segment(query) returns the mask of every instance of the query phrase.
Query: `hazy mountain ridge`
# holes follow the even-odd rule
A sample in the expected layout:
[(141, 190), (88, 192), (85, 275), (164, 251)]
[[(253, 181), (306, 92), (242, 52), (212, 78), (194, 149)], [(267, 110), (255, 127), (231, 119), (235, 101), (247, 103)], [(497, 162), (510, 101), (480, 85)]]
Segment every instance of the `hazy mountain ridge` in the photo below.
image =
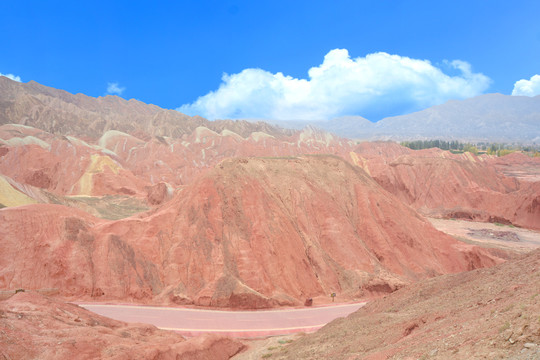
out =
[(230, 120), (210, 121), (198, 116), (191, 117), (175, 110), (168, 110), (133, 99), (127, 100), (117, 96), (108, 96), (95, 98), (82, 94), (72, 94), (66, 91), (45, 86), (33, 81), (26, 83), (16, 82), (0, 75), (0, 124), (18, 124), (30, 126), (41, 129), (54, 134), (80, 136), (97, 139), (105, 132), (112, 129), (131, 134), (143, 133), (155, 136), (165, 136), (178, 138), (185, 134), (191, 134), (198, 126), (204, 126), (219, 133), (225, 128), (247, 138), (251, 133), (261, 131), (273, 136), (290, 136), (292, 132), (261, 122), (234, 121)]
[(204, 126), (218, 133), (226, 129), (245, 137), (255, 132), (261, 132), (278, 137), (291, 136), (297, 130), (310, 125), (346, 138), (368, 140), (398, 140), (435, 139), (473, 141), (540, 143), (540, 97), (511, 96), (499, 94), (487, 94), (464, 100), (454, 100), (414, 113), (386, 118), (374, 123), (360, 116), (346, 116), (326, 121), (311, 122), (250, 119), (240, 120), (222, 120), (210, 121), (199, 116), (191, 117), (175, 110), (168, 110), (133, 99), (128, 100), (115, 96), (108, 96), (95, 98), (81, 94), (75, 94), (42, 85), (35, 82), (20, 83), (0, 76), (0, 124), (14, 123), (35, 127), (55, 134), (84, 136), (96, 139), (105, 132), (112, 129), (135, 135), (146, 134), (179, 138), (186, 134), (191, 134), (198, 126)]
[(540, 143), (540, 97), (510, 96), (499, 94), (487, 94), (464, 100), (453, 100), (441, 105), (434, 106), (418, 112), (399, 116), (385, 118), (375, 123), (370, 122), (360, 116), (339, 118), (326, 122), (318, 123), (315, 125), (327, 131), (333, 132), (338, 135), (367, 140), (392, 140), (443, 139), (454, 139), (470, 141), (512, 142), (533, 143)]

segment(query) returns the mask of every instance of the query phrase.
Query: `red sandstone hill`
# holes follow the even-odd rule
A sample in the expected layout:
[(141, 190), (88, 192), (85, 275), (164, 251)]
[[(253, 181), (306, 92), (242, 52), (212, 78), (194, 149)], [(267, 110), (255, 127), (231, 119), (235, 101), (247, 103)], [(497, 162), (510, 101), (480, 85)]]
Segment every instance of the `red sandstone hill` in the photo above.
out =
[(244, 346), (239, 342), (233, 339), (215, 336), (203, 336), (187, 340), (173, 332), (160, 330), (151, 325), (137, 324), (130, 324), (100, 316), (75, 305), (65, 303), (33, 293), (17, 293), (7, 300), (0, 301), (0, 358), (5, 359), (117, 359), (187, 359), (220, 359), (225, 360), (242, 350)]
[(300, 153), (326, 153), (347, 154), (352, 148), (352, 142), (309, 128), (290, 136), (279, 139), (265, 133), (256, 132), (245, 138), (229, 130), (224, 130), (219, 134), (205, 127), (198, 127), (189, 135), (185, 134), (181, 139), (165, 137), (150, 137), (146, 141), (116, 130), (107, 131), (97, 142), (86, 142), (74, 137), (56, 135), (31, 127), (14, 124), (0, 126), (0, 174), (11, 179), (19, 184), (18, 189), (31, 197), (29, 186), (40, 188), (58, 196), (80, 196), (126, 195), (138, 198), (151, 197), (149, 206), (161, 203), (151, 194), (153, 186), (163, 183), (170, 192), (179, 186), (187, 184), (225, 158), (243, 156), (288, 156)]
[[(302, 132), (286, 131), (265, 124), (227, 121), (210, 122), (199, 117), (191, 118), (178, 112), (112, 96), (94, 98), (79, 94), (75, 95), (32, 82), (19, 83), (0, 76), (0, 122), (27, 125), (46, 130), (40, 132), (27, 126), (2, 125), (0, 148), (0, 173), (20, 184), (33, 186), (50, 191), (56, 195), (125, 195), (143, 198), (150, 192), (149, 187), (164, 182), (171, 189), (187, 184), (225, 158), (243, 156), (285, 156), (309, 153), (332, 153), (348, 159), (353, 143), (329, 134), (308, 129)], [(501, 176), (501, 171), (509, 174), (506, 163), (483, 158), (456, 156), (440, 151), (430, 150), (414, 152), (394, 144), (374, 145), (365, 143), (359, 146), (351, 160), (363, 167), (388, 190), (426, 214), (450, 217), (454, 216), (511, 223), (528, 227), (538, 228), (538, 185), (514, 183)], [(539, 167), (537, 162), (524, 164), (529, 171)], [(83, 138), (85, 142), (67, 135), (76, 135)], [(157, 200), (150, 200), (152, 206)]]
[(33, 128), (16, 125), (2, 125), (0, 129), (0, 145), (0, 174), (8, 177), (19, 183), (43, 189), (57, 195), (92, 195), (121, 194), (142, 197), (146, 195), (145, 187), (151, 184), (136, 176), (128, 169), (124, 168), (118, 158), (113, 154), (105, 151), (97, 146), (93, 146), (75, 138), (58, 136)]
[(337, 154), (346, 156), (353, 147), (353, 142), (333, 135), (308, 128), (287, 137), (275, 137), (263, 132), (255, 132), (245, 138), (234, 132), (227, 130), (217, 133), (206, 127), (197, 127), (192, 133), (184, 135), (181, 139), (161, 137), (144, 142), (126, 134), (115, 131), (106, 132), (99, 140), (99, 145), (118, 158), (124, 168), (131, 170), (138, 177), (152, 183), (159, 180), (168, 183), (174, 187), (191, 183), (199, 175), (212, 168), (222, 160), (233, 157), (278, 156), (292, 156), (300, 154)]
[(488, 160), (493, 163), (497, 170), (508, 176), (516, 177), (523, 181), (527, 181), (536, 182), (540, 181), (540, 157), (531, 157), (519, 152), (515, 152), (501, 157), (493, 157)]
[(335, 320), (314, 334), (308, 335), (280, 350), (266, 351), (265, 357), (271, 359), (363, 359), (368, 360), (389, 359), (454, 359), (458, 360), (483, 359), (504, 359), (525, 360), (540, 359), (540, 250), (536, 250), (519, 259), (510, 261), (489, 269), (481, 269), (453, 275), (446, 275), (409, 285), (383, 298), (372, 301), (358, 311), (345, 318)]
[(437, 149), (414, 151), (392, 143), (364, 143), (357, 147), (353, 156), (356, 163), (368, 171), (379, 184), (405, 202), (427, 215), (505, 223), (540, 230), (540, 181), (526, 181), (504, 175), (495, 165), (502, 166), (503, 160), (475, 156), (469, 153), (457, 155)]
[(501, 260), (483, 250), (458, 242), (434, 229), (425, 219), (382, 188), (363, 171), (333, 155), (277, 158), (246, 158), (225, 160), (183, 189), (171, 200), (152, 212), (118, 221), (99, 220), (83, 212), (57, 205), (39, 204), (0, 209), (0, 289), (29, 288), (56, 288), (62, 296), (75, 298), (118, 299), (251, 308), (298, 304), (308, 297), (324, 296), (334, 291), (343, 299), (393, 291), (408, 282), (441, 274), (458, 272), (495, 264)]

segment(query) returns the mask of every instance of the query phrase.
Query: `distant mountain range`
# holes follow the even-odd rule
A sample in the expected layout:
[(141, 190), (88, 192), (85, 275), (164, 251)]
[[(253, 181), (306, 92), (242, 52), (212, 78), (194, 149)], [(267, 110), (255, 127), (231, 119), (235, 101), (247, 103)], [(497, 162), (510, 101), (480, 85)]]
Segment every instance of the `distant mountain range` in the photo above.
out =
[(80, 94), (75, 95), (34, 82), (18, 83), (0, 75), (0, 124), (14, 123), (36, 127), (52, 133), (59, 133), (97, 138), (108, 130), (113, 129), (132, 134), (140, 131), (154, 135), (177, 137), (190, 133), (200, 125), (218, 132), (227, 129), (245, 137), (254, 132), (263, 132), (273, 136), (291, 136), (293, 132), (284, 129), (300, 129), (310, 125), (346, 138), (366, 140), (392, 140), (396, 141), (426, 139), (460, 140), (464, 141), (515, 142), (527, 144), (540, 144), (540, 97), (509, 96), (500, 94), (488, 94), (464, 100), (455, 100), (414, 113), (386, 118), (374, 123), (360, 116), (348, 116), (320, 122), (290, 121), (220, 120), (210, 121), (198, 116), (191, 117), (174, 110), (168, 110), (132, 99), (128, 100), (115, 96), (108, 96), (95, 98)]
[(360, 116), (352, 116), (339, 118), (326, 122), (321, 122), (313, 124), (323, 129), (345, 137), (369, 140), (405, 140), (434, 139), (476, 141), (533, 143), (540, 144), (540, 97), (511, 96), (499, 94), (487, 94), (464, 100), (455, 100), (417, 112), (405, 115), (386, 118), (374, 123)]
[(444, 104), (431, 107), (421, 111), (405, 115), (385, 118), (377, 122), (372, 122), (360, 116), (347, 116), (325, 121), (308, 122), (302, 121), (279, 121), (265, 120), (269, 123), (283, 127), (297, 129), (310, 125), (343, 137), (365, 140), (392, 140), (396, 141), (434, 139), (478, 142), (482, 141), (533, 144), (540, 144), (540, 97), (512, 96), (498, 94), (487, 94), (464, 100), (451, 100)]
[(80, 136), (93, 139), (101, 137), (107, 130), (117, 130), (127, 133), (134, 134), (143, 133), (155, 136), (165, 136), (178, 138), (185, 134), (191, 134), (198, 126), (203, 126), (219, 133), (225, 129), (246, 137), (255, 132), (262, 132), (274, 136), (287, 136), (293, 132), (280, 129), (263, 122), (255, 122), (224, 120), (210, 121), (199, 116), (190, 117), (175, 110), (167, 110), (151, 104), (147, 104), (134, 99), (126, 100), (118, 96), (92, 97), (81, 94), (72, 94), (66, 91), (42, 85), (34, 81), (23, 83), (14, 81), (0, 75), (0, 125), (7, 124), (17, 124), (35, 127), (54, 134)]

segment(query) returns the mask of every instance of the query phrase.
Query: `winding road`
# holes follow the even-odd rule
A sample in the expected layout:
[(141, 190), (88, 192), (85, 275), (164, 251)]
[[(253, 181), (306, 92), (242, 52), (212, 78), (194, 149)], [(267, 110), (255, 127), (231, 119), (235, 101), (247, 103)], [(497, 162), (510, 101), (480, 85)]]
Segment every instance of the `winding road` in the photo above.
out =
[(127, 322), (135, 322), (151, 324), (159, 328), (174, 331), (186, 336), (194, 336), (206, 333), (216, 333), (236, 337), (254, 337), (315, 331), (336, 318), (346, 316), (362, 307), (366, 303), (354, 303), (296, 309), (271, 310), (259, 311), (230, 311), (165, 307), (79, 303), (79, 305), (95, 313), (111, 318)]

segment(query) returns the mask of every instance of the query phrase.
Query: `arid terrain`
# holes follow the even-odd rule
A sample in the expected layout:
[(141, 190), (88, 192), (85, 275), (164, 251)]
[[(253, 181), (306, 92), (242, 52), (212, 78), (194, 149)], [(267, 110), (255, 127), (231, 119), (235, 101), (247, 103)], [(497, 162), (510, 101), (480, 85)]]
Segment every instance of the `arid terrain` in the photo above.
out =
[(540, 239), (538, 231), (521, 228), (510, 225), (505, 225), (497, 223), (487, 223), (453, 219), (449, 220), (431, 218), (429, 219), (435, 228), (456, 238), (464, 242), (479, 245), (485, 248), (497, 248), (506, 249), (518, 253), (526, 253), (540, 247)]
[(365, 169), (380, 185), (423, 214), (432, 217), (453, 218), (507, 224), (539, 230), (540, 224), (540, 182), (535, 181), (537, 172), (540, 167), (540, 158), (534, 158), (521, 154), (511, 154), (508, 159), (484, 155), (476, 156), (470, 153), (454, 154), (436, 148), (416, 151), (391, 143), (378, 142), (376, 143), (363, 143), (355, 148), (356, 159), (353, 160)]
[(373, 301), (350, 316), (332, 322), (314, 334), (291, 338), (292, 342), (267, 347), (261, 357), (273, 359), (506, 359), (536, 359), (540, 357), (540, 250), (536, 250), (519, 258), (489, 269), (481, 269), (454, 275), (446, 275), (410, 285), (387, 296)]
[[(144, 348), (142, 358), (212, 358), (216, 352), (227, 359), (245, 347), (237, 340), (214, 337), (184, 339), (178, 335), (147, 326), (121, 323), (103, 318), (64, 302), (111, 302), (230, 309), (260, 309), (327, 304), (332, 301), (328, 294), (336, 293), (338, 301), (370, 300), (366, 308), (315, 333), (272, 345), (260, 340), (238, 356), (326, 358), (491, 358), (495, 356), (533, 354), (538, 343), (538, 250), (540, 243), (540, 159), (517, 153), (502, 157), (452, 153), (437, 149), (411, 150), (392, 142), (356, 142), (310, 127), (297, 131), (242, 121), (211, 121), (112, 96), (95, 98), (54, 89), (32, 82), (18, 83), (0, 76), (0, 352), (5, 358), (69, 357), (79, 351), (89, 357), (130, 358), (130, 351)], [(37, 345), (22, 357), (23, 340)], [(260, 345), (284, 350), (262, 352)]]

